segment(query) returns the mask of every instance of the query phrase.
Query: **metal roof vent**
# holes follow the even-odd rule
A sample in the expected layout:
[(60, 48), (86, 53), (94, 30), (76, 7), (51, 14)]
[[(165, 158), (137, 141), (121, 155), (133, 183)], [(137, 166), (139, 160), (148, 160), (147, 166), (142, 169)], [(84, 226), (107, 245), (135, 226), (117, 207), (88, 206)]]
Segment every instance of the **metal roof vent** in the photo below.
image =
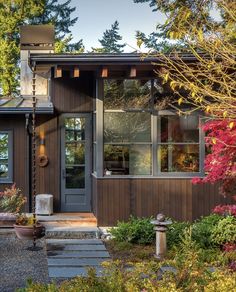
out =
[(54, 49), (55, 37), (55, 33), (54, 26), (52, 25), (26, 25), (20, 27), (20, 38), (21, 50), (52, 50)]

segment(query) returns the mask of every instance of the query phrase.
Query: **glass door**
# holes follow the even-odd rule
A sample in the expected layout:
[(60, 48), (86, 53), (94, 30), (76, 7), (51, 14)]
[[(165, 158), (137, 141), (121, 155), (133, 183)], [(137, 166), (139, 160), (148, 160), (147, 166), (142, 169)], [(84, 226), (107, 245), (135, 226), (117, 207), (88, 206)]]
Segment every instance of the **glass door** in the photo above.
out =
[(63, 116), (63, 121), (61, 129), (61, 211), (68, 212), (86, 212), (91, 211), (90, 201), (91, 199), (91, 133), (91, 116), (88, 114), (69, 114)]

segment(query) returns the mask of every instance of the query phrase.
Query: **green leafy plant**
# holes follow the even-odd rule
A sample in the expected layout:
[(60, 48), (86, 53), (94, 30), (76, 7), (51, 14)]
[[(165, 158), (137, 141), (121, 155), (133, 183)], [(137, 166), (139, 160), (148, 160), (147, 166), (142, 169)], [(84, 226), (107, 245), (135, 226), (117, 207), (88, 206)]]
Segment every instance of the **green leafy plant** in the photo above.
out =
[(17, 186), (14, 183), (10, 188), (6, 188), (3, 192), (0, 192), (0, 208), (7, 212), (9, 212), (15, 214), (21, 213), (24, 206), (27, 201), (26, 197), (22, 194), (20, 189), (15, 187)]
[(188, 222), (179, 222), (175, 221), (168, 227), (167, 234), (167, 242), (168, 248), (173, 248), (171, 247), (179, 245), (181, 241), (181, 236), (182, 238), (185, 229), (190, 227), (191, 224)]
[(211, 214), (211, 215), (204, 217), (203, 217), (199, 220), (195, 221), (192, 226), (192, 234), (193, 238), (201, 248), (209, 248), (214, 246), (215, 244), (211, 237), (213, 228), (218, 224), (221, 219), (222, 221), (222, 216), (215, 214)]
[(212, 231), (211, 238), (212, 242), (218, 245), (222, 245), (225, 243), (235, 243), (236, 241), (236, 218), (233, 216), (227, 216), (218, 222), (218, 223), (215, 227), (214, 226)]
[(110, 231), (115, 240), (119, 242), (127, 242), (141, 244), (150, 244), (154, 242), (155, 234), (153, 227), (153, 226), (150, 222), (152, 218), (136, 218), (131, 216), (128, 222), (118, 222), (116, 228), (111, 228)]

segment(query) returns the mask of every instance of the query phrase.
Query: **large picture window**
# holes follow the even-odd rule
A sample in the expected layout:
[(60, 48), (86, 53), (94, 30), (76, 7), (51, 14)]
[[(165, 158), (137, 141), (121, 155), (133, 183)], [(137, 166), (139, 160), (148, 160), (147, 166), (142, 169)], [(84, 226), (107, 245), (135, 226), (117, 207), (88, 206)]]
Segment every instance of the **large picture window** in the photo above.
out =
[(8, 131), (0, 131), (0, 182), (12, 182), (13, 174), (13, 169), (12, 145), (12, 132)]
[(125, 80), (105, 80), (104, 83), (104, 171), (105, 175), (152, 175), (152, 155), (151, 132), (151, 115), (150, 111), (151, 93), (151, 80), (135, 80), (127, 79)]
[(199, 115), (192, 115), (180, 116), (170, 111), (157, 109), (156, 104), (158, 97), (156, 87), (158, 83), (154, 80), (145, 80), (127, 79), (121, 80), (111, 79), (107, 79), (102, 81), (103, 94), (101, 111), (96, 113), (103, 117), (98, 119), (103, 135), (100, 145), (103, 145), (103, 157), (97, 160), (101, 162), (96, 166), (101, 169), (100, 175), (111, 176), (129, 175), (134, 176), (191, 176), (203, 174), (203, 167), (204, 147), (200, 146), (204, 143), (199, 124)]

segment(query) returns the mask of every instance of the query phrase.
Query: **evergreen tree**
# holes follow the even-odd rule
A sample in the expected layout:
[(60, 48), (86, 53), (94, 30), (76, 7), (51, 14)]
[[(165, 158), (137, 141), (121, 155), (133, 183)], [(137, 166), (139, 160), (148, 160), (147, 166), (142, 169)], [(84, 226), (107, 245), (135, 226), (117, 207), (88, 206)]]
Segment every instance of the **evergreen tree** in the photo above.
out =
[(102, 48), (92, 48), (93, 50), (93, 52), (104, 53), (122, 53), (125, 46), (125, 44), (119, 44), (118, 42), (122, 40), (122, 38), (119, 34), (119, 25), (118, 21), (115, 21), (114, 24), (111, 25), (111, 29), (106, 30), (103, 35), (103, 38), (100, 40), (99, 41), (102, 46)]
[(43, 8), (42, 1), (32, 0), (25, 1), (21, 0), (9, 1), (11, 0), (0, 0), (0, 46), (1, 55), (0, 62), (0, 83), (1, 93), (5, 95), (10, 96), (17, 91), (18, 83), (18, 79), (17, 79), (19, 72), (18, 64), (19, 62), (19, 26), (25, 23), (25, 20), (30, 18), (43, 12)]
[(166, 21), (162, 24), (159, 23), (156, 27), (157, 30), (149, 35), (148, 36), (143, 33), (138, 31), (136, 34), (137, 44), (144, 44), (144, 46), (150, 49), (161, 52), (169, 52), (174, 49), (182, 50), (185, 46), (183, 39), (185, 35), (183, 34), (180, 38), (180, 35), (175, 34), (174, 27), (181, 26), (183, 30), (187, 33), (189, 26), (186, 22), (184, 23), (182, 16), (189, 13), (189, 21), (197, 22), (199, 25), (204, 27), (204, 31), (207, 31), (211, 29), (211, 24), (209, 27), (209, 21), (212, 25), (213, 21), (210, 16), (210, 10), (214, 1), (215, 0), (132, 0), (136, 3), (149, 3), (149, 5), (152, 9), (153, 12), (160, 11), (167, 17)]
[(0, 93), (6, 96), (11, 96), (18, 93), (19, 83), (19, 57), (20, 53), (19, 44), (19, 26), (25, 24), (54, 24), (55, 26), (57, 45), (57, 52), (63, 52), (67, 51), (72, 52), (77, 52), (83, 50), (84, 46), (83, 45), (82, 40), (74, 44), (70, 43), (71, 39), (71, 35), (67, 36), (70, 32), (70, 27), (75, 24), (77, 18), (71, 19), (71, 13), (76, 9), (70, 6), (71, 0), (68, 0), (62, 4), (58, 4), (58, 0), (45, 0), (41, 1), (37, 0), (13, 0), (15, 1), (7, 0), (0, 0), (0, 25), (1, 29), (0, 34), (0, 47), (1, 51), (0, 68), (0, 86), (1, 90)]

